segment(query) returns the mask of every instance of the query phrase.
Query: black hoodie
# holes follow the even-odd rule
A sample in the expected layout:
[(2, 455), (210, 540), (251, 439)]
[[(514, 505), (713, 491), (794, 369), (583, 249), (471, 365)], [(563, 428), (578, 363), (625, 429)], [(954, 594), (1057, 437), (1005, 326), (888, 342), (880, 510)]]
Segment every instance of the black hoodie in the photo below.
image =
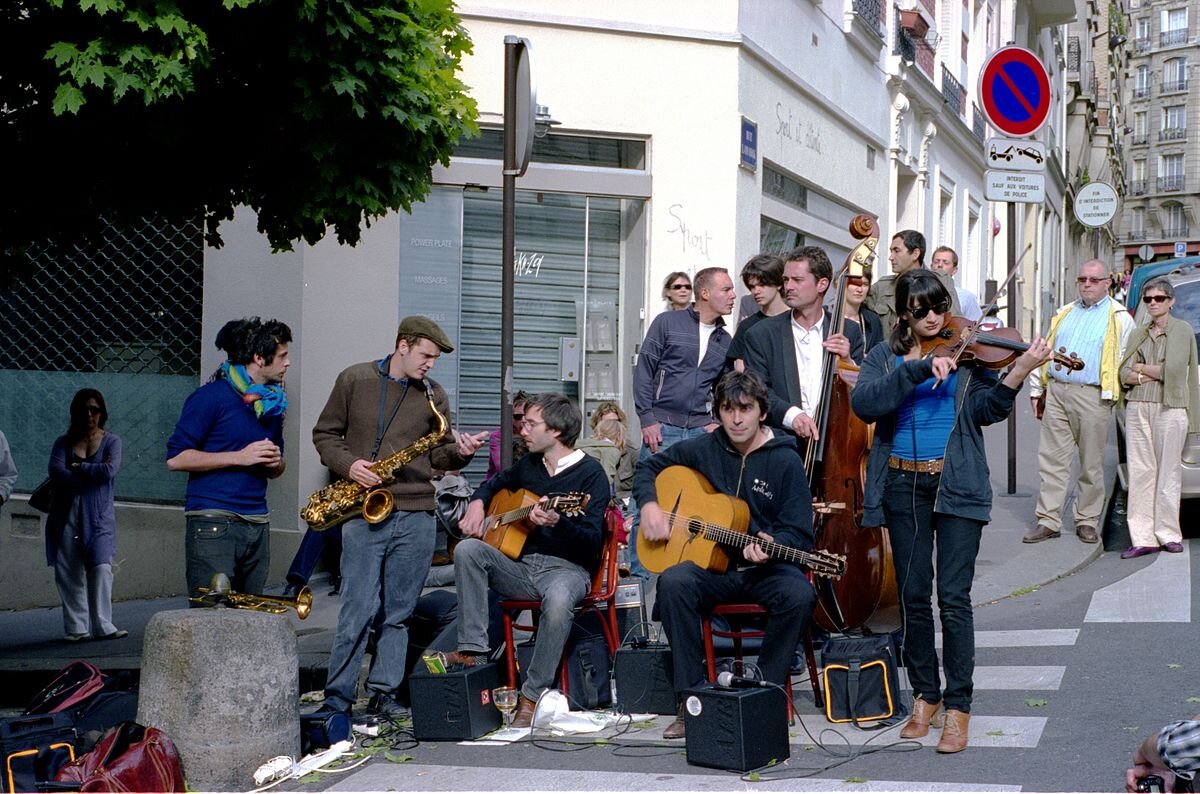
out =
[(638, 463), (633, 482), (633, 495), (639, 507), (656, 500), (655, 479), (660, 472), (671, 465), (682, 465), (699, 472), (718, 490), (746, 501), (750, 512), (750, 535), (765, 531), (779, 544), (807, 551), (813, 548), (812, 501), (803, 464), (793, 438), (776, 432), (772, 438), (743, 458), (721, 427), (703, 436), (680, 441)]

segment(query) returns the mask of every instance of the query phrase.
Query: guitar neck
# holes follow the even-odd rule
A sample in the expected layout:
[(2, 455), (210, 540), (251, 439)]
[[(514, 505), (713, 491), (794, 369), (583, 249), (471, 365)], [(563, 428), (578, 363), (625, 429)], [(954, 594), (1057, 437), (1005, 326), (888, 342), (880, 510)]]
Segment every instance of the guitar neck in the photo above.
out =
[(743, 533), (719, 526), (704, 524), (703, 534), (706, 539), (725, 545), (743, 548), (752, 542), (757, 544), (771, 557), (789, 562), (804, 564), (810, 563), (813, 559), (813, 554), (774, 542), (750, 537), (748, 533)]
[[(496, 526), (522, 521), (528, 517), (534, 507), (539, 505), (535, 503), (494, 515), (494, 522)], [(562, 497), (554, 496), (547, 499), (543, 504), (544, 508), (548, 510), (558, 509)]]

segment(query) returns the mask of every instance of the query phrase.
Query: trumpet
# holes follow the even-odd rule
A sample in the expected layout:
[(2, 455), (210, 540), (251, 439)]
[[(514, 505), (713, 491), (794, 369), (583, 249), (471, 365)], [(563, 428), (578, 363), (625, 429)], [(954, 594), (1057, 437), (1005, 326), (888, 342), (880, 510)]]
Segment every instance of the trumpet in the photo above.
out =
[(313, 599), (310, 589), (305, 585), (294, 598), (256, 594), (239, 593), (232, 590), (230, 580), (226, 574), (218, 572), (213, 576), (209, 587), (200, 587), (196, 589), (200, 595), (188, 599), (197, 603), (278, 614), (284, 614), (294, 609), (299, 619), (303, 620), (307, 618), (311, 611)]

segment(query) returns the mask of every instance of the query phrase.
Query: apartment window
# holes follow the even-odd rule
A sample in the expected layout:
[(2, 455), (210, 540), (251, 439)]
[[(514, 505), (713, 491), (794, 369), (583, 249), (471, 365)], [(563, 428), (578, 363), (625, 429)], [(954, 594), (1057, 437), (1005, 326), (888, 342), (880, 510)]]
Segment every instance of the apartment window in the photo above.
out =
[(1139, 159), (1134, 161), (1134, 180), (1145, 180), (1146, 176), (1146, 169), (1147, 161), (1144, 159)]
[(1160, 46), (1171, 46), (1186, 43), (1188, 36), (1188, 30), (1187, 7), (1172, 9), (1164, 9), (1161, 13), (1161, 23)]
[(1145, 239), (1145, 210), (1142, 208), (1133, 208), (1131, 215), (1131, 237), (1134, 239)]
[(1163, 63), (1163, 78), (1161, 92), (1182, 91), (1187, 90), (1187, 61), (1182, 58), (1172, 58)]
[(1134, 91), (1134, 98), (1143, 98), (1149, 95), (1149, 67), (1143, 64), (1138, 66), (1135, 74)]
[(1133, 171), (1130, 184), (1130, 193), (1133, 195), (1143, 195), (1146, 191), (1146, 159), (1140, 159), (1133, 162)]
[(1164, 128), (1179, 128), (1185, 126), (1185, 106), (1180, 105), (1163, 108), (1163, 124)]
[(1184, 185), (1184, 155), (1180, 153), (1159, 156), (1158, 189), (1161, 191), (1182, 190)]
[(1188, 226), (1183, 206), (1175, 201), (1163, 205), (1163, 232), (1165, 237), (1179, 237), (1188, 233)]

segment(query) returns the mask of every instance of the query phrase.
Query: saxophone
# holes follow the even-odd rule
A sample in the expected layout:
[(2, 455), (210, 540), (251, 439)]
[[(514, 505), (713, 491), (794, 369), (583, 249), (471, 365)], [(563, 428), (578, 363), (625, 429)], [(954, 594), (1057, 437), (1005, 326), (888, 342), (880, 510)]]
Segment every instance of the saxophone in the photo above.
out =
[(300, 516), (314, 531), (322, 531), (354, 517), (358, 511), (369, 524), (376, 524), (386, 519), (393, 510), (394, 498), (387, 486), (396, 481), (396, 472), (416, 458), (438, 445), (446, 435), (448, 424), (446, 419), (435, 407), (431, 389), (426, 389), (430, 409), (439, 423), (437, 429), (406, 447), (371, 465), (370, 470), (382, 479), (381, 484), (369, 490), (353, 480), (341, 479), (318, 490), (310, 496), (307, 504), (300, 512)]

